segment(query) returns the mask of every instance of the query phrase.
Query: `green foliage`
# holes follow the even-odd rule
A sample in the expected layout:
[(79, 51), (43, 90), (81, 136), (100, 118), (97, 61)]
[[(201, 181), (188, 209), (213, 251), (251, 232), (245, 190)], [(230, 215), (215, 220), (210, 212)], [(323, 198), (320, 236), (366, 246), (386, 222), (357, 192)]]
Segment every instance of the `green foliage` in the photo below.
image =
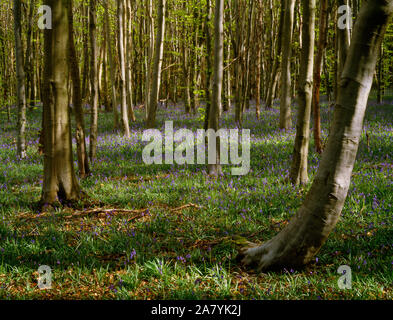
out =
[[(204, 166), (146, 166), (140, 161), (143, 146), (140, 142), (143, 124), (140, 120), (134, 125), (135, 131), (131, 140), (123, 139), (112, 133), (112, 117), (100, 113), (101, 137), (93, 176), (81, 181), (83, 188), (91, 196), (91, 207), (146, 209), (143, 213), (125, 214), (120, 213), (83, 215), (83, 208), (72, 209), (66, 208), (39, 215), (31, 204), (39, 199), (41, 192), (42, 160), (37, 153), (36, 143), (40, 126), (40, 108), (28, 113), (30, 126), (27, 133), (29, 143), (27, 159), (17, 163), (13, 144), (14, 124), (7, 124), (5, 115), (0, 114), (0, 159), (0, 261), (0, 299), (63, 298), (86, 299), (361, 299), (393, 299), (391, 230), (393, 226), (391, 216), (393, 203), (391, 169), (392, 134), (390, 128), (392, 120), (391, 106), (369, 106), (365, 127), (370, 137), (370, 150), (363, 134), (351, 188), (343, 212), (342, 219), (318, 255), (318, 262), (298, 271), (290, 270), (260, 275), (240, 269), (235, 259), (238, 249), (250, 242), (266, 241), (284, 227), (304, 199), (308, 186), (302, 191), (284, 181), (292, 151), (294, 132), (284, 133), (276, 129), (278, 108), (265, 112), (260, 122), (256, 122), (253, 110), (245, 114), (244, 128), (252, 129), (251, 173), (243, 178), (228, 175), (212, 181), (203, 172)], [(204, 108), (194, 117), (184, 117), (183, 110), (169, 106), (169, 110), (159, 109), (159, 118), (162, 122), (169, 114), (176, 118), (175, 127), (201, 128)], [(54, 288), (48, 291), (39, 291), (36, 286), (38, 265), (46, 264), (52, 267)], [(337, 288), (337, 267), (344, 264), (351, 266), (353, 273), (353, 290), (342, 291)], [(326, 139), (329, 116), (327, 107), (322, 106), (323, 135)], [(310, 154), (310, 174), (314, 177), (319, 158), (316, 154)], [(224, 120), (231, 127), (233, 115), (224, 115)], [(143, 110), (137, 110), (137, 119), (143, 119)], [(183, 206), (192, 203), (196, 206)]]

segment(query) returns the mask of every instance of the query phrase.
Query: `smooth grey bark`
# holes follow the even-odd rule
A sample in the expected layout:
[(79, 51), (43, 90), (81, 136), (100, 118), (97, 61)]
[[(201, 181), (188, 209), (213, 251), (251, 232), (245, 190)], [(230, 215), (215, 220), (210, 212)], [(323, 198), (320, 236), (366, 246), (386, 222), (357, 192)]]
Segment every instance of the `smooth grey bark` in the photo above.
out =
[(280, 129), (289, 130), (292, 124), (291, 117), (291, 54), (292, 50), (291, 50), (293, 34), (294, 14), (295, 0), (285, 0), (285, 9), (283, 26), (282, 43), (283, 56), (282, 59), (281, 82), (280, 109)]
[(4, 34), (5, 34), (5, 30), (0, 29), (0, 47), (2, 59), (1, 62), (1, 67), (3, 71), (4, 77), (2, 80), (3, 97), (3, 101), (6, 105), (7, 113), (7, 119), (8, 123), (11, 123), (11, 108), (9, 103), (8, 102), (9, 98), (8, 94), (9, 90), (9, 79), (8, 72), (9, 74), (8, 68), (9, 70), (8, 62), (6, 58), (6, 42)]
[(148, 119), (150, 102), (151, 88), (152, 66), (152, 62), (154, 51), (154, 42), (155, 38), (154, 31), (153, 8), (153, 4), (152, 0), (148, 0), (147, 5), (146, 3), (147, 9), (146, 28), (149, 32), (149, 44), (147, 49), (146, 62), (146, 81), (145, 88), (146, 86), (145, 95), (145, 104), (146, 120)]
[(307, 184), (308, 180), (308, 161), (310, 130), (310, 121), (312, 101), (313, 76), (314, 58), (315, 36), (315, 22), (316, 0), (302, 0), (303, 12), (302, 48), (300, 66), (298, 97), (298, 101), (299, 107), (297, 129), (292, 164), (290, 172), (290, 179), (293, 184)]
[(34, 20), (33, 19), (35, 4), (35, 0), (30, 0), (29, 2), (28, 25), (27, 29), (26, 42), (25, 66), (26, 80), (26, 102), (30, 99), (29, 104), (30, 106), (34, 106), (35, 93), (34, 86), (34, 79), (33, 74), (34, 68), (33, 69), (32, 39), (32, 32)]
[[(190, 74), (189, 59), (190, 61), (189, 45), (186, 24), (186, 19), (184, 19), (182, 23), (182, 28), (183, 38), (181, 41), (181, 49), (183, 57), (182, 58), (182, 62), (184, 81), (183, 86), (184, 84), (183, 94), (184, 106), (186, 114), (189, 114), (191, 110), (191, 103), (190, 82), (191, 84), (190, 78)], [(184, 14), (187, 15), (187, 2), (184, 0), (183, 5)]]
[(318, 48), (315, 60), (314, 76), (313, 89), (313, 99), (312, 106), (314, 122), (314, 140), (316, 152), (320, 154), (322, 153), (323, 149), (321, 137), (321, 127), (320, 104), (320, 98), (321, 76), (321, 72), (323, 63), (323, 59), (327, 45), (328, 28), (329, 16), (329, 0), (320, 0), (319, 36), (318, 43)]
[(72, 83), (72, 91), (73, 95), (72, 100), (75, 111), (76, 129), (76, 134), (77, 152), (79, 172), (80, 176), (83, 178), (90, 174), (87, 146), (86, 145), (86, 139), (84, 119), (84, 112), (82, 106), (82, 98), (80, 74), (77, 55), (74, 42), (74, 23), (72, 7), (73, 9), (73, 1), (69, 0), (68, 9), (69, 37), (69, 43), (68, 47), (69, 51), (69, 66)]
[(209, 117), (211, 106), (211, 94), (210, 90), (211, 86), (211, 71), (212, 67), (211, 56), (211, 43), (210, 26), (209, 26), (211, 19), (211, 7), (210, 0), (206, 0), (206, 9), (205, 22), (204, 20), (205, 25), (206, 47), (207, 54), (206, 59), (206, 72), (205, 99), (206, 105), (205, 114), (204, 129), (207, 130), (209, 123)]
[(312, 261), (336, 225), (342, 211), (346, 199), (357, 154), (369, 94), (371, 89), (379, 51), (388, 22), (393, 13), (393, 0), (365, 1), (356, 23), (348, 56), (343, 73), (331, 133), (316, 176), (313, 184), (303, 204), (291, 221), (278, 235), (260, 246), (243, 250), (239, 257), (244, 265), (255, 266), (260, 271), (285, 267), (301, 267)]
[(132, 122), (136, 121), (133, 104), (134, 104), (132, 84), (132, 71), (131, 73), (132, 65), (131, 61), (132, 59), (131, 55), (132, 49), (132, 13), (131, 0), (126, 0), (126, 16), (127, 20), (126, 27), (127, 30), (125, 50), (126, 50), (125, 58), (126, 60), (127, 92), (128, 115)]
[(16, 65), (17, 87), (17, 103), (18, 107), (17, 138), (17, 154), (20, 159), (24, 159), (26, 156), (26, 142), (25, 138), (26, 120), (26, 103), (25, 80), (25, 73), (23, 63), (23, 50), (22, 46), (21, 25), (21, 0), (14, 0), (14, 26), (15, 48)]
[(159, 0), (158, 5), (157, 16), (158, 26), (155, 47), (153, 66), (153, 71), (151, 81), (151, 89), (148, 108), (147, 127), (151, 128), (155, 127), (157, 107), (158, 103), (160, 86), (161, 78), (161, 73), (163, 56), (164, 44), (165, 26), (165, 22), (166, 0)]
[(98, 132), (98, 71), (97, 52), (96, 31), (97, 19), (96, 4), (96, 0), (90, 0), (89, 4), (89, 22), (91, 58), (90, 74), (91, 96), (90, 95), (91, 115), (90, 138), (90, 147), (89, 154), (91, 162), (94, 162), (96, 155), (97, 142)]
[[(267, 86), (266, 98), (266, 102), (265, 109), (271, 109), (273, 105), (273, 102), (278, 84), (280, 73), (281, 60), (282, 50), (282, 42), (281, 40), (283, 31), (284, 17), (284, 12), (285, 14), (284, 8), (280, 8), (280, 18), (276, 43), (276, 49), (273, 63), (272, 72), (269, 83)], [(272, 3), (270, 3), (271, 21), (273, 21), (273, 10)], [(272, 30), (271, 35), (272, 39), (274, 34)], [(273, 28), (273, 22), (272, 25)]]
[[(350, 45), (350, 28), (340, 29), (338, 26), (337, 30), (338, 44), (338, 63), (337, 68), (338, 66), (337, 75), (337, 82), (339, 85), (340, 81), (342, 72), (343, 71), (348, 52)], [(339, 7), (345, 5), (349, 6), (349, 0), (338, 0), (338, 5)]]
[[(224, 70), (223, 59), (224, 52), (223, 48), (224, 40), (224, 23), (223, 19), (224, 11), (224, 0), (216, 0), (215, 17), (215, 28), (214, 33), (215, 37), (214, 46), (214, 60), (213, 81), (213, 85), (211, 105), (211, 109), (209, 115), (209, 120), (208, 129), (212, 129), (214, 132), (218, 132), (219, 122), (219, 110), (221, 109), (222, 99), (222, 93), (223, 71)], [(219, 154), (220, 154), (219, 137), (216, 140), (216, 164), (208, 164), (208, 171), (210, 176), (217, 176), (223, 173), (221, 168)], [(209, 144), (213, 140), (209, 139)]]
[(88, 49), (89, 43), (88, 39), (89, 29), (89, 4), (87, 3), (83, 3), (82, 1), (83, 22), (82, 26), (83, 34), (82, 40), (83, 46), (83, 56), (84, 62), (83, 60), (82, 81), (82, 99), (84, 100), (86, 97), (89, 90), (88, 80), (89, 66), (89, 47)]
[(120, 90), (121, 116), (121, 120), (123, 132), (124, 136), (128, 138), (130, 137), (130, 132), (128, 116), (127, 103), (126, 73), (126, 67), (124, 47), (124, 34), (125, 36), (124, 23), (125, 11), (124, 4), (123, 0), (117, 0), (118, 18), (118, 42), (120, 66)]
[(77, 201), (81, 196), (80, 187), (76, 177), (73, 162), (71, 128), (70, 114), (67, 93), (68, 55), (69, 28), (68, 25), (68, 0), (47, 0), (43, 3), (51, 7), (53, 16), (52, 25), (52, 29), (46, 29), (44, 32), (44, 53), (43, 104), (44, 159), (44, 173), (41, 204), (53, 204), (59, 201)]
[(116, 91), (115, 82), (115, 75), (113, 59), (112, 46), (111, 35), (110, 31), (108, 5), (107, 1), (104, 1), (104, 7), (105, 25), (105, 29), (107, 44), (107, 51), (109, 68), (110, 78), (110, 85), (111, 89), (112, 103), (114, 119), (114, 129), (117, 130), (119, 126), (119, 118), (118, 111), (117, 107), (118, 107)]
[(243, 107), (242, 105), (242, 110), (249, 109), (250, 97), (250, 75), (251, 53), (252, 49), (250, 46), (251, 41), (251, 37), (254, 32), (254, 22), (255, 16), (254, 11), (254, 4), (255, 0), (249, 0), (249, 12), (248, 25), (246, 39), (246, 43), (247, 53), (245, 57), (244, 66), (245, 71), (244, 74), (244, 78), (243, 82), (244, 84), (242, 101)]

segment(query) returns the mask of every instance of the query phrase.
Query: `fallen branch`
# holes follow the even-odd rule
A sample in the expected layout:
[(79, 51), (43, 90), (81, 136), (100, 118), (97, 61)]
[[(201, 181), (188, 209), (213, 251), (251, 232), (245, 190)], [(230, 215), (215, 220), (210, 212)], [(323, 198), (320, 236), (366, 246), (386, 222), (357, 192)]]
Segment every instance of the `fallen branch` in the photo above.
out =
[(201, 209), (201, 207), (195, 204), (191, 203), (184, 205), (180, 207), (172, 209), (170, 209), (170, 211), (175, 212), (183, 210), (187, 208), (193, 207), (191, 208)]
[[(95, 215), (104, 216), (107, 214), (113, 215), (116, 214), (134, 214), (134, 216), (127, 221), (131, 221), (136, 219), (142, 216), (149, 211), (154, 208), (162, 208), (162, 206), (152, 206), (154, 207), (143, 209), (134, 210), (107, 208), (98, 208), (87, 210), (74, 212), (70, 215), (64, 216), (64, 219), (70, 219), (82, 217)], [(18, 217), (27, 221), (33, 220), (44, 217), (53, 216), (53, 213), (43, 213), (29, 217), (28, 213), (20, 213)], [(201, 207), (192, 203), (191, 203), (175, 208), (165, 208), (170, 211), (176, 213), (190, 207), (198, 209), (201, 209)]]

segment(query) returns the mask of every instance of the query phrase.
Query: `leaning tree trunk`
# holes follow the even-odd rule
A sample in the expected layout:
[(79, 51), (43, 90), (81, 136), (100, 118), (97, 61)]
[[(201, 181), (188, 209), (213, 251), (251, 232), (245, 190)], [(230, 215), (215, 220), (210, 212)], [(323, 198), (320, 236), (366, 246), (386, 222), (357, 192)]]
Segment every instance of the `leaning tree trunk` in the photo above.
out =
[(45, 58), (44, 69), (43, 106), (44, 146), (44, 176), (41, 202), (44, 204), (53, 204), (57, 201), (74, 201), (79, 199), (81, 194), (79, 185), (74, 171), (72, 151), (71, 125), (67, 94), (68, 54), (68, 44), (69, 38), (68, 17), (67, 12), (68, 0), (47, 0), (43, 3), (52, 8), (53, 19), (52, 24), (52, 29), (45, 29), (44, 34), (45, 41), (44, 54)]
[(310, 126), (310, 122), (312, 98), (312, 88), (313, 72), (314, 54), (315, 32), (315, 20), (316, 0), (302, 0), (304, 21), (303, 20), (302, 41), (302, 50), (300, 66), (300, 74), (298, 94), (299, 108), (298, 120), (294, 151), (290, 176), (291, 182), (294, 184), (306, 184), (308, 181), (308, 156), (309, 148)]
[(368, 99), (372, 84), (378, 56), (378, 52), (390, 17), (393, 13), (393, 0), (365, 1), (354, 30), (353, 37), (343, 74), (330, 137), (314, 182), (303, 204), (289, 224), (275, 237), (261, 246), (244, 250), (241, 254), (243, 264), (250, 266), (256, 265), (259, 271), (286, 267), (300, 267), (312, 261), (336, 225), (344, 205), (350, 184), (351, 176), (356, 158), (360, 138)]
[[(223, 66), (223, 61), (224, 25), (223, 21), (224, 7), (224, 0), (216, 0), (215, 17), (215, 29), (214, 33), (215, 35), (214, 58), (214, 74), (212, 95), (211, 108), (209, 115), (209, 128), (216, 132), (218, 131), (219, 121), (219, 111), (221, 107), (222, 99)], [(223, 173), (220, 163), (219, 153), (220, 155), (219, 137), (216, 140), (216, 163), (208, 163), (208, 170), (210, 176), (217, 176)], [(209, 149), (214, 145), (213, 140), (209, 138)]]
[(285, 9), (283, 29), (282, 45), (283, 55), (282, 63), (281, 80), (280, 110), (280, 129), (289, 130), (292, 124), (291, 119), (291, 51), (293, 32), (294, 12), (295, 0), (285, 0)]
[(147, 127), (151, 128), (155, 127), (156, 115), (159, 96), (159, 92), (161, 79), (161, 73), (163, 54), (164, 45), (165, 25), (165, 20), (166, 0), (160, 0), (158, 4), (158, 15), (157, 19), (158, 23), (157, 35), (156, 40), (154, 57), (151, 90), (148, 108)]
[(14, 26), (15, 48), (16, 65), (17, 85), (17, 92), (18, 114), (18, 120), (17, 153), (18, 157), (22, 159), (26, 157), (26, 142), (25, 138), (26, 118), (26, 106), (25, 83), (25, 74), (23, 64), (23, 55), (22, 40), (21, 31), (22, 27), (21, 24), (21, 0), (14, 0)]

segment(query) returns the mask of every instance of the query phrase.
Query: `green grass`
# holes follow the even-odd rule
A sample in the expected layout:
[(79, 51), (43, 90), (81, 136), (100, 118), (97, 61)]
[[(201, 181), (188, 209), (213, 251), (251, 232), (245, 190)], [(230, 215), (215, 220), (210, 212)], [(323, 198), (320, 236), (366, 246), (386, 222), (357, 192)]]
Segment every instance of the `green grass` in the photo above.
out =
[[(44, 214), (37, 212), (34, 205), (40, 198), (42, 178), (42, 159), (37, 152), (38, 133), (40, 126), (40, 108), (28, 112), (28, 158), (17, 162), (15, 143), (15, 115), (11, 124), (6, 123), (6, 113), (0, 115), (0, 299), (393, 299), (393, 223), (392, 219), (393, 191), (393, 155), (392, 106), (370, 104), (351, 187), (341, 219), (314, 263), (301, 270), (285, 270), (281, 272), (260, 274), (240, 268), (235, 259), (240, 245), (245, 239), (258, 243), (269, 239), (282, 229), (301, 204), (310, 185), (303, 190), (294, 187), (285, 180), (289, 168), (295, 132), (285, 133), (277, 130), (278, 110), (266, 111), (260, 122), (256, 121), (252, 111), (246, 114), (244, 128), (250, 128), (252, 136), (251, 171), (246, 177), (230, 176), (229, 166), (225, 168), (225, 176), (217, 180), (208, 178), (204, 172), (204, 166), (184, 166), (172, 165), (147, 166), (142, 163), (142, 120), (132, 125), (132, 137), (129, 141), (112, 132), (112, 116), (100, 114), (100, 133), (96, 161), (93, 166), (93, 175), (82, 181), (81, 185), (90, 197), (89, 207), (136, 210), (127, 214), (114, 211), (109, 214), (83, 215), (83, 203), (76, 209), (65, 208)], [(172, 107), (159, 112), (160, 127), (163, 119), (175, 120), (175, 128), (201, 128), (202, 122), (197, 116), (185, 116), (181, 109)], [(38, 269), (39, 265), (49, 265), (53, 272), (53, 287), (50, 291), (37, 289)], [(353, 274), (353, 290), (339, 290), (337, 267), (345, 264), (351, 266)], [(325, 105), (322, 110), (323, 136), (326, 140), (331, 113)], [(310, 176), (314, 177), (320, 157), (311, 150), (310, 155)], [(233, 115), (224, 115), (223, 126), (233, 128)], [(137, 110), (137, 119), (143, 119), (143, 110)], [(366, 130), (371, 139), (368, 147), (365, 134)]]

